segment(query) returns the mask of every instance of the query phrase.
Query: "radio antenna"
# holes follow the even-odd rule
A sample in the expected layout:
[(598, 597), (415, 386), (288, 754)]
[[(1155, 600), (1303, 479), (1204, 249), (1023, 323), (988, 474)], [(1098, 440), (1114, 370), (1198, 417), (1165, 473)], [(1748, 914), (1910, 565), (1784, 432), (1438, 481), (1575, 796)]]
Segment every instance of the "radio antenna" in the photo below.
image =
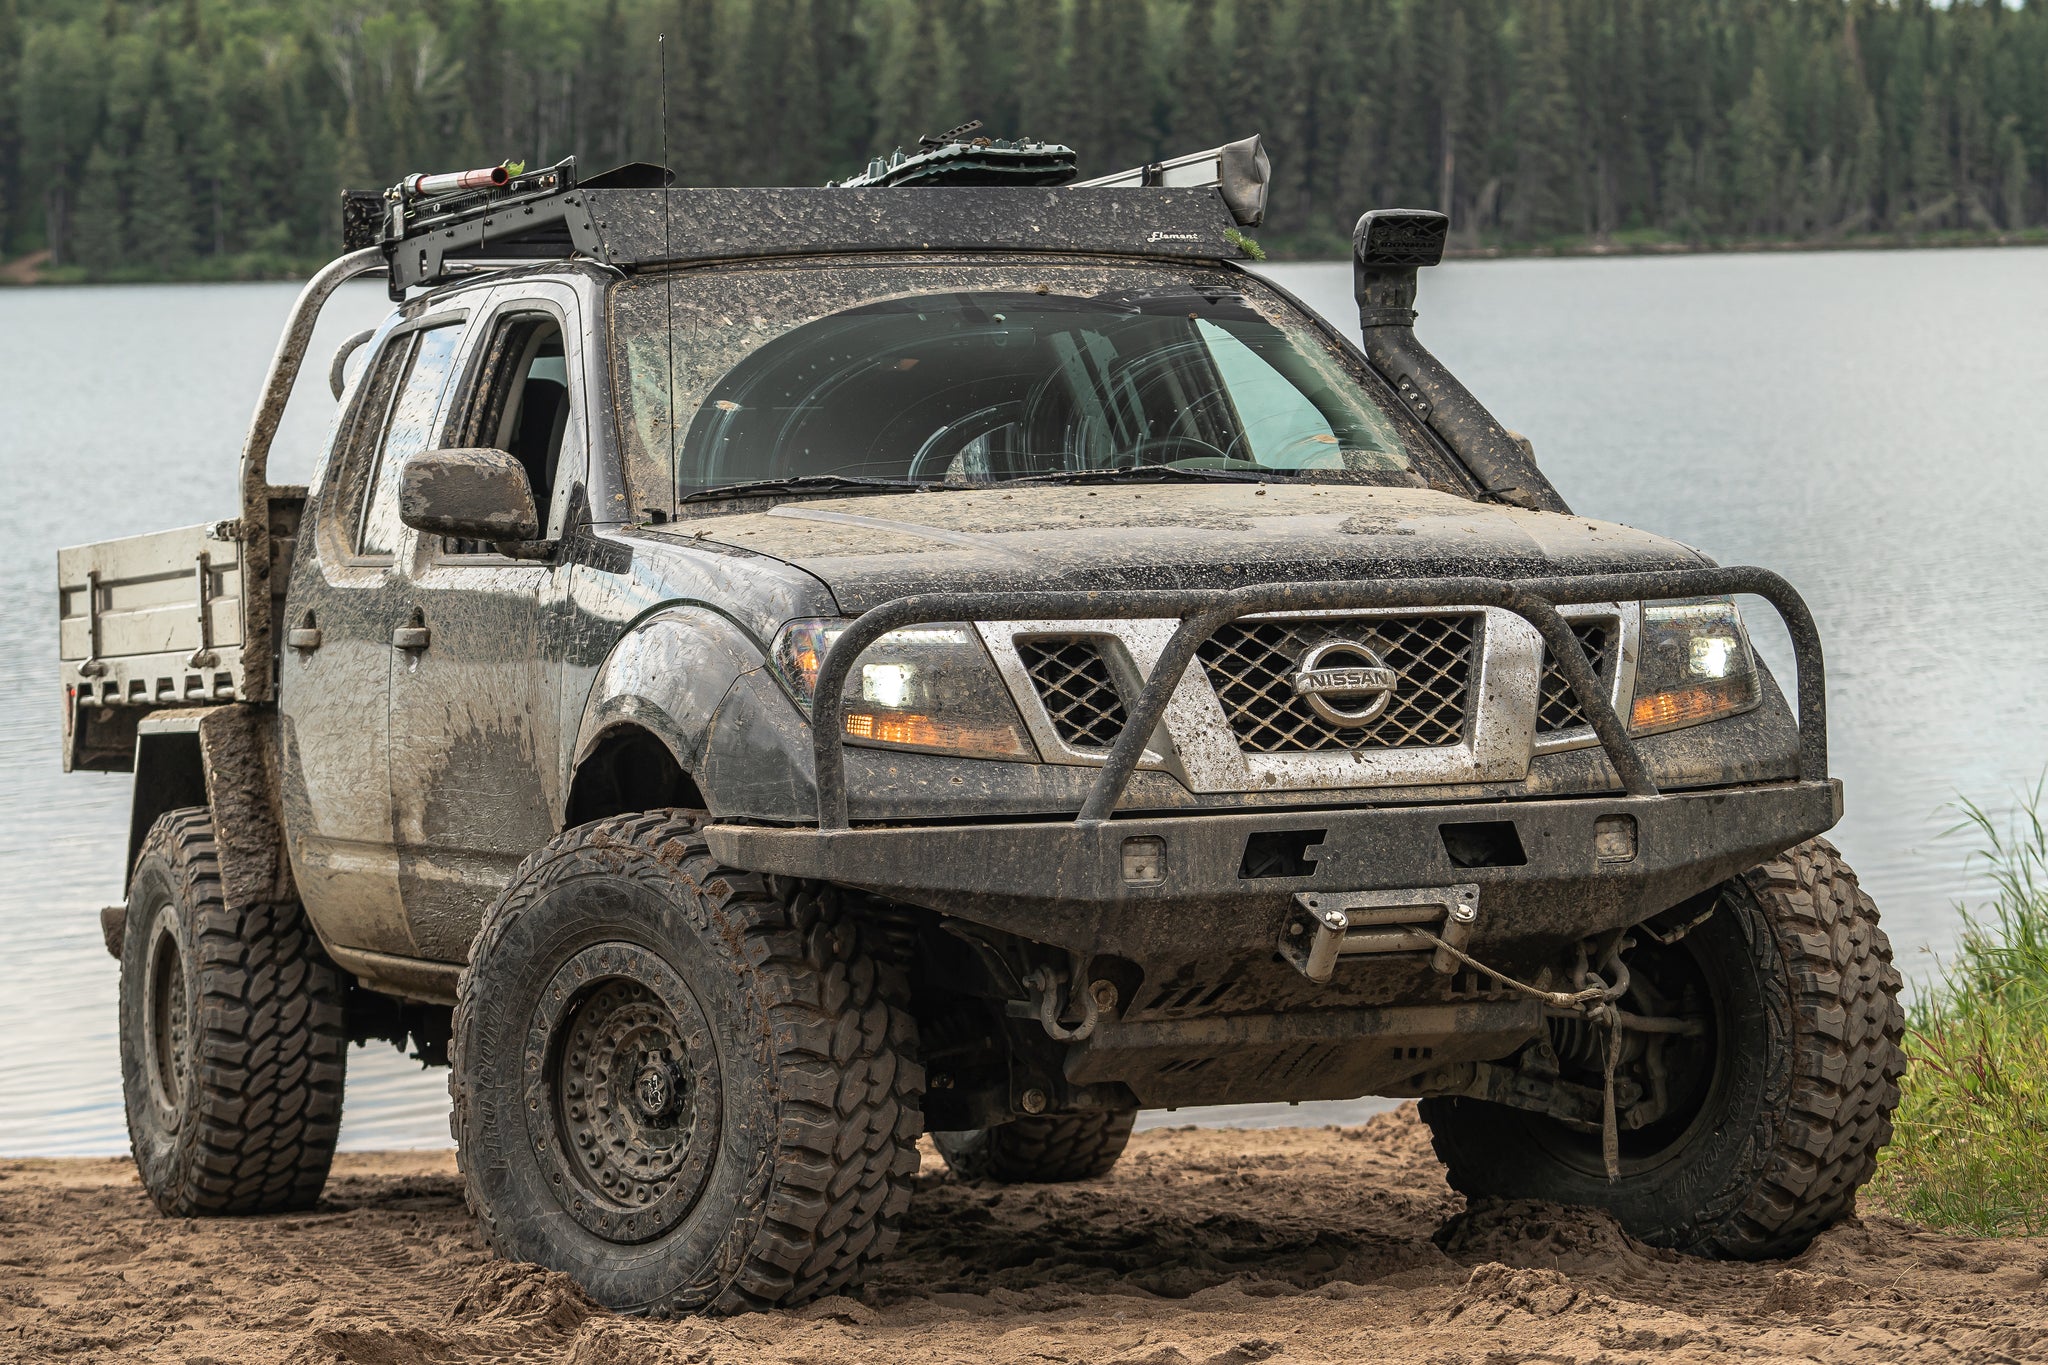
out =
[[(673, 269), (664, 275), (665, 327), (667, 366), (667, 398), (665, 415), (670, 453), (672, 504), (669, 517), (672, 521), (680, 510), (680, 471), (678, 465), (673, 318)], [(663, 177), (661, 192), (663, 196), (663, 255), (672, 264), (670, 229), (673, 172), (670, 166), (668, 88), (666, 69), (665, 31), (657, 36), (660, 87), (659, 100)]]

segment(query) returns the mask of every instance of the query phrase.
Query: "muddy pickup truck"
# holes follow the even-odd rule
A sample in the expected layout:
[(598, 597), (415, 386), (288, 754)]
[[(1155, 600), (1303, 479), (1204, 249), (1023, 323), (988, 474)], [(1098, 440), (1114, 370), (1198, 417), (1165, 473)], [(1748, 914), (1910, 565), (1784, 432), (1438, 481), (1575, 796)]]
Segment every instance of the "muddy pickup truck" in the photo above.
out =
[[(821, 189), (671, 189), (657, 167), (420, 178), (349, 203), (349, 250), (305, 286), (275, 358), (242, 456), (239, 513), (219, 523), (63, 551), (59, 564), (67, 764), (135, 775), (125, 902), (102, 917), (117, 958), (126, 1110), (143, 1184), (168, 1216), (307, 1208), (330, 1169), (350, 1043), (383, 1038), (452, 1069), (453, 1129), (469, 1201), (494, 1249), (567, 1272), (607, 1306), (657, 1314), (773, 1307), (844, 1288), (893, 1247), (927, 1133), (961, 1179), (1062, 1182), (1108, 1173), (1142, 1108), (1415, 1096), (1459, 1191), (1602, 1206), (1648, 1242), (1714, 1257), (1779, 1257), (1847, 1213), (1888, 1134), (1901, 1071), (1899, 985), (1875, 909), (1823, 834), (1843, 810), (1827, 765), (1821, 644), (1799, 595), (1778, 576), (1570, 511), (1530, 455), (1416, 340), (1417, 271), (1440, 260), (1447, 223), (1428, 211), (1367, 212), (1354, 235), (1362, 349), (1247, 266), (1265, 164), (1252, 143), (1077, 186), (1060, 148), (963, 138)], [(397, 306), (334, 358), (332, 440), (310, 488), (268, 483), (267, 452), (323, 303), (345, 279), (380, 273)], [(1798, 667), (1790, 700), (1752, 650), (1736, 599), (1783, 618)]]

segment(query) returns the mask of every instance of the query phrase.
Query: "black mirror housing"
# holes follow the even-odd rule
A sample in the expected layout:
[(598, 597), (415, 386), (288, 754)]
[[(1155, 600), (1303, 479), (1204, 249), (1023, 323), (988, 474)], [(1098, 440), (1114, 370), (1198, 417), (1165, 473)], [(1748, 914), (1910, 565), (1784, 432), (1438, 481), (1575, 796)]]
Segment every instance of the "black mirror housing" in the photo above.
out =
[(421, 531), (487, 542), (533, 541), (540, 535), (539, 519), (526, 469), (515, 456), (494, 448), (446, 448), (419, 452), (407, 458), (400, 471), (399, 517), (405, 525)]

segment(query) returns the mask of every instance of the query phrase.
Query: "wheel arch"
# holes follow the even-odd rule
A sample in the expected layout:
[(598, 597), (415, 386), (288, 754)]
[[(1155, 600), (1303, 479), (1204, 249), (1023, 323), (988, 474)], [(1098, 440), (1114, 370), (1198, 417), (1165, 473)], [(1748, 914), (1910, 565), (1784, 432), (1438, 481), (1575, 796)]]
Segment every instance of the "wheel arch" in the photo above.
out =
[(123, 883), (124, 896), (150, 829), (163, 814), (186, 807), (207, 807), (214, 823), (225, 899), (236, 910), (261, 901), (283, 902), (297, 898), (282, 835), (275, 712), (252, 705), (237, 704), (151, 715), (138, 728), (135, 773)]
[(728, 618), (708, 608), (678, 605), (655, 612), (622, 635), (595, 673), (576, 730), (562, 812), (564, 828), (598, 818), (675, 805), (709, 809), (709, 795), (698, 786), (698, 776), (717, 710), (738, 677), (766, 666), (760, 645)]

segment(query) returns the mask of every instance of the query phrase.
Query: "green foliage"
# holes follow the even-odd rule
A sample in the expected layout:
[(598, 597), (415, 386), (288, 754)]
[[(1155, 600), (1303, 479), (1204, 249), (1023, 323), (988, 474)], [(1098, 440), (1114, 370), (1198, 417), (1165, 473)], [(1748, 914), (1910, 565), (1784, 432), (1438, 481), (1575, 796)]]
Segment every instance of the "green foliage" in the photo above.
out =
[(1830, 241), (1867, 234), (2032, 236), (2048, 214), (2048, 3), (2011, 8), (1986, 0), (1431, 0), (433, 0), (0, 0), (0, 258), (49, 247), (64, 271), (175, 276), (302, 268), (336, 248), (338, 190), (386, 186), (405, 173), (577, 156), (590, 168), (667, 155), (683, 184), (816, 184), (857, 171), (870, 157), (977, 116), (994, 132), (1068, 141), (1096, 174), (1257, 131), (1267, 136), (1276, 171), (1264, 241), (1276, 254), (1333, 249), (1365, 207), (1410, 204), (1449, 212), (1457, 246), (1730, 242), (1759, 235)]
[(1995, 892), (1988, 916), (1965, 913), (1966, 930), (1956, 959), (1912, 1010), (1908, 1036), (1910, 1067), (1895, 1120), (1896, 1136), (1881, 1161), (1876, 1195), (1887, 1208), (1929, 1224), (1991, 1235), (2048, 1232), (2048, 834), (2041, 813), (2043, 791), (2039, 786), (2005, 827), (1973, 803), (1963, 802), (1964, 826), (1980, 839), (1979, 860), (1989, 873)]

